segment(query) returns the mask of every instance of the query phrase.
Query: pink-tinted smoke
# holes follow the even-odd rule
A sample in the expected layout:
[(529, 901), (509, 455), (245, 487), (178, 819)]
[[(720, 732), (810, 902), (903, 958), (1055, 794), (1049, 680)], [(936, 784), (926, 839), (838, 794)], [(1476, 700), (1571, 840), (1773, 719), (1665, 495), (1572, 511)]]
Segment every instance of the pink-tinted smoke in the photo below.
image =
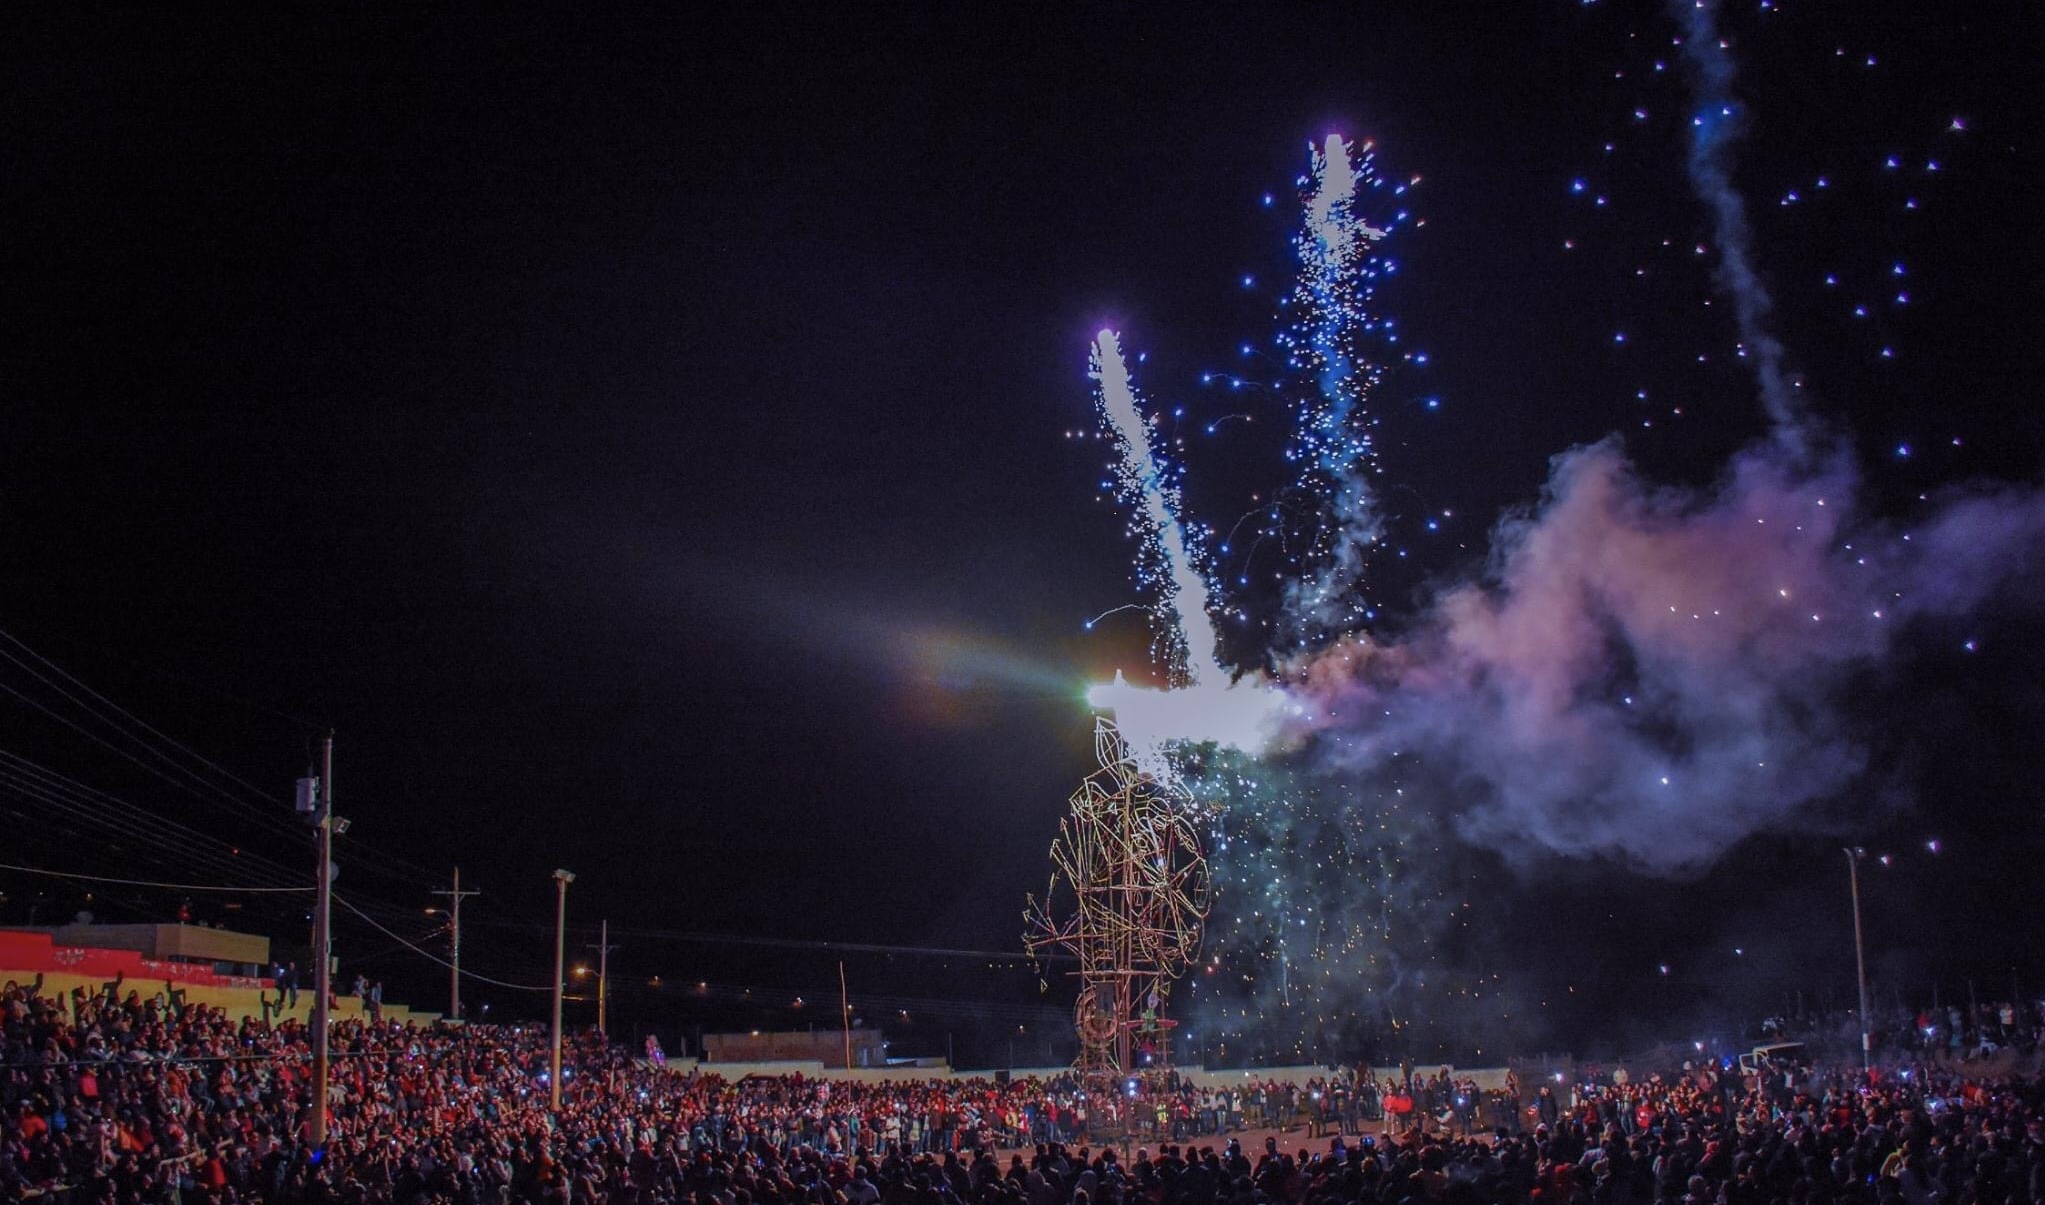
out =
[(1705, 492), (1655, 487), (1636, 476), (1615, 439), (1558, 456), (1540, 504), (1499, 524), (1484, 577), (1443, 594), (1413, 632), (1391, 645), (1360, 639), (1332, 647), (1293, 668), (1294, 689), (1307, 704), (1312, 750), (1340, 772), (1366, 773), (1396, 754), (1417, 754), (1449, 772), (1451, 809), (1466, 837), (1515, 855), (1613, 856), (1650, 871), (1672, 872), (1707, 864), (1747, 834), (1806, 822), (1812, 806), (1863, 788), (1868, 752), (1848, 716), (1849, 692), (1866, 671), (1881, 668), (1913, 620), (1966, 613), (2031, 560), (2045, 538), (2045, 500), (2033, 492), (1979, 493), (1946, 499), (1908, 530), (1857, 517), (1858, 479), (1843, 451), (1812, 462), (1772, 440), (1734, 459), (1718, 486)]

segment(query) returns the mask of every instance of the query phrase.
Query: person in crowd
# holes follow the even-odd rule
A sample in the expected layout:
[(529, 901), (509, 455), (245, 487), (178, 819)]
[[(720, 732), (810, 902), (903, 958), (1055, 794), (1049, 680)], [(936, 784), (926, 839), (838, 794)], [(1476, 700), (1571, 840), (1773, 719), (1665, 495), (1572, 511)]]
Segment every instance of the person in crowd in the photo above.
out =
[[(429, 1026), (368, 1017), (334, 1024), (328, 1142), (313, 1146), (310, 1035), (302, 1022), (232, 1018), (218, 1008), (121, 991), (53, 999), (17, 983), (0, 988), (0, 1200), (53, 1205), (373, 1205), (1408, 1205), (1449, 1202), (1730, 1205), (2045, 1201), (2045, 1078), (1982, 1071), (1978, 1062), (1896, 1064), (1872, 1077), (1850, 1065), (1757, 1076), (1751, 1087), (1725, 1069), (1632, 1064), (1626, 1083), (1585, 1070), (1568, 1109), (1544, 1081), (1532, 1133), (1479, 1129), (1465, 1111), (1479, 1084), (1447, 1070), (1378, 1088), (1379, 1098), (1407, 1100), (1377, 1132), (1352, 1138), (1342, 1099), (1360, 1091), (1369, 1069), (1318, 1076), (1320, 1137), (1269, 1135), (1254, 1166), (1228, 1133), (1238, 1095), (1174, 1074), (1154, 1078), (1134, 1101), (1091, 1093), (1079, 1077), (836, 1080), (790, 1075), (737, 1079), (659, 1066), (592, 1032), (569, 1038), (560, 1109), (550, 1109), (545, 1027)], [(1315, 1089), (1277, 1077), (1243, 1084), (1276, 1116)], [(1134, 1152), (1089, 1142), (1090, 1119), (1127, 1133), (1141, 1124), (1157, 1135)], [(1998, 1010), (1961, 1024), (2003, 1026)]]

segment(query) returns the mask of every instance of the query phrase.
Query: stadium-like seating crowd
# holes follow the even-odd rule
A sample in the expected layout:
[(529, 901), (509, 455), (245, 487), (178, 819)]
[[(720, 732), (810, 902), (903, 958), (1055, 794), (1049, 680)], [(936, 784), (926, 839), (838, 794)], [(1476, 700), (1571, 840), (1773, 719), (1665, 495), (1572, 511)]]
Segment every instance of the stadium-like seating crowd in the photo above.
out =
[[(330, 1138), (324, 1150), (311, 1146), (310, 1040), (303, 1024), (230, 1019), (219, 1010), (129, 991), (43, 996), (34, 984), (8, 983), (0, 996), (5, 1041), (0, 1094), (0, 1199), (61, 1203), (383, 1202), (750, 1205), (1344, 1205), (1371, 1202), (1565, 1202), (1716, 1205), (2045, 1201), (2045, 1079), (1971, 1077), (1921, 1064), (1873, 1078), (1786, 1068), (1745, 1078), (1706, 1067), (1550, 1086), (1486, 1119), (1467, 1106), (1475, 1086), (1443, 1078), (1382, 1086), (1339, 1073), (1301, 1083), (1252, 1083), (1227, 1091), (1174, 1082), (1113, 1110), (1138, 1136), (1111, 1147), (1093, 1132), (1108, 1106), (1075, 1080), (910, 1080), (870, 1083), (777, 1076), (736, 1081), (660, 1068), (591, 1033), (574, 1038), (564, 1056), (562, 1108), (550, 1111), (545, 1031), (497, 1026), (432, 1027), (351, 1020), (335, 1025)], [(1255, 1120), (1303, 1127), (1242, 1150), (1232, 1133)]]

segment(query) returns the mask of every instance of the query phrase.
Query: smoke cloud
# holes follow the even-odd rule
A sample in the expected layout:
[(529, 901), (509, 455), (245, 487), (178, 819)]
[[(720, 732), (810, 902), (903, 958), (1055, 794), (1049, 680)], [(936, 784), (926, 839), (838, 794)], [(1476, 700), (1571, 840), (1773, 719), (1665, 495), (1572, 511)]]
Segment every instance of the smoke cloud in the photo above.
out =
[(1655, 874), (1701, 868), (1747, 835), (1803, 823), (1812, 806), (1850, 788), (1868, 763), (1868, 749), (1848, 717), (1849, 691), (1859, 676), (1885, 663), (1915, 620), (1967, 614), (2031, 557), (2045, 537), (2045, 500), (2030, 492), (1952, 497), (1912, 530), (1857, 519), (1858, 477), (1842, 452), (1812, 470), (1774, 441), (1741, 454), (1711, 491), (1655, 487), (1635, 474), (1614, 438), (1558, 456), (1540, 504), (1500, 522), (1483, 578), (1444, 593), (1410, 634), (1392, 644), (1352, 638), (1293, 667), (1294, 692), (1305, 699), (1315, 755), (1346, 777), (1378, 775), (1399, 755), (1419, 755), (1457, 783), (1455, 826), (1464, 838), (1513, 856), (1613, 857)]
[(1393, 757), (1410, 754), (1446, 764), (1462, 837), (1508, 855), (1612, 856), (1654, 874), (1702, 868), (1749, 834), (1807, 823), (1813, 808), (1854, 786), (1870, 762), (1866, 738), (1850, 720), (1850, 693), (1863, 676), (1878, 676), (1915, 620), (1966, 615), (2035, 553), (2045, 532), (2045, 497), (2020, 491), (1953, 496), (1934, 504), (1914, 531), (1861, 518), (1861, 482), (1850, 452), (1808, 415), (1783, 367), (1784, 348), (1767, 326), (1773, 302), (1753, 260), (1744, 203), (1732, 180), (1733, 153), (1744, 125), (1732, 56), (1717, 27), (1717, 0), (1670, 0), (1695, 98), (1688, 174), (1714, 225), (1718, 285), (1733, 300), (1742, 353), (1753, 366), (1770, 434), (1729, 464), (1713, 490), (1658, 487), (1638, 477), (1615, 437), (1556, 457), (1540, 503), (1499, 523), (1484, 577), (1441, 595), (1410, 634), (1390, 645), (1357, 635), (1291, 667), (1318, 754), (1332, 770), (1381, 776)]
[[(1315, 529), (1276, 630), (1297, 652), (1273, 674), (1207, 675), (1196, 689), (1154, 691), (1119, 680), (1089, 696), (1215, 807), (1213, 859), (1219, 904), (1208, 935), (1220, 950), (1192, 985), (1206, 1028), (1251, 1057), (1298, 1057), (1389, 1042), (1408, 1050), (1521, 1047), (1576, 999), (1578, 982), (1636, 983), (1644, 968), (1601, 969), (1550, 948), (1530, 960), (1518, 937), (1596, 918), (1571, 907), (1568, 872), (1503, 883), (1500, 863), (1600, 862), (1596, 894), (1633, 883), (1609, 862), (1652, 877), (1698, 874), (1756, 834), (1857, 828), (1897, 796), (1879, 738), (1909, 701), (1896, 691), (1915, 655), (1970, 656), (1976, 644), (1956, 629), (2036, 564), (2045, 541), (2045, 495), (2032, 488), (1963, 488), (1921, 501), (1907, 522), (1873, 513), (1850, 445), (1810, 412), (1786, 364), (1732, 165), (1744, 118), (1714, 0), (1671, 0), (1693, 93), (1688, 173), (1712, 225), (1718, 288), (1732, 301), (1740, 354), (1754, 371), (1768, 430), (1704, 488), (1655, 484), (1636, 471), (1617, 436), (1555, 456), (1539, 500), (1498, 521), (1481, 571), (1434, 594), (1393, 634), (1365, 632), (1361, 590), (1378, 532), (1365, 399), (1378, 378), (1357, 341), (1374, 323), (1353, 268), (1367, 244), (1358, 236), (1340, 140), (1317, 162), (1296, 300), (1295, 366), (1312, 372), (1316, 391), (1299, 412), (1300, 494), (1321, 493)], [(1545, 897), (1555, 911), (1517, 929), (1503, 899)]]

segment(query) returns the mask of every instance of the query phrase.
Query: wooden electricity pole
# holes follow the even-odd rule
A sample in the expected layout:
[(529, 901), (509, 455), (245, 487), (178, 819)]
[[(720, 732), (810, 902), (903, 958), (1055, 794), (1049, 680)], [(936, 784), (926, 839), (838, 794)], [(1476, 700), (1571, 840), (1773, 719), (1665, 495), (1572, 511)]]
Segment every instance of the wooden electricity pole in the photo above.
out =
[(460, 873), (458, 866), (454, 868), (452, 890), (434, 890), (432, 894), (450, 897), (450, 938), (451, 960), (449, 1020), (459, 1021), (461, 1017), (460, 992), (460, 906), (462, 898), (479, 895), (480, 890), (463, 891), (460, 887)]
[(332, 761), (333, 741), (331, 734), (323, 740), (318, 808), (318, 872), (316, 906), (316, 945), (315, 998), (312, 1011), (313, 1047), (313, 1079), (312, 1146), (322, 1149), (327, 1139), (330, 1068), (329, 1003), (331, 988), (331, 884), (333, 876), (332, 845), (336, 820), (333, 811)]
[(600, 1034), (607, 1036), (607, 962), (609, 952), (623, 947), (608, 942), (608, 919), (600, 921), (599, 944), (584, 947), (595, 949), (599, 954), (597, 994), (597, 1029)]

